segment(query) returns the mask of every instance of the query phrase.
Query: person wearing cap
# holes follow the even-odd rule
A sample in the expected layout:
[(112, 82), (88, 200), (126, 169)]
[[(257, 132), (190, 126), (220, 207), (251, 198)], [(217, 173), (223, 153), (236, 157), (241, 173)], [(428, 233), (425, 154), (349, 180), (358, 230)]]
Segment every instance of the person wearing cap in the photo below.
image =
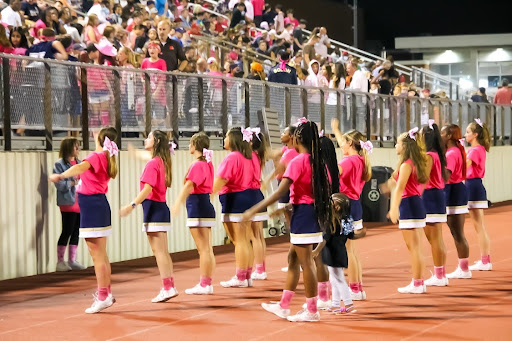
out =
[(297, 85), (298, 83), (297, 74), (296, 69), (288, 64), (290, 56), (289, 52), (285, 50), (280, 50), (278, 54), (280, 62), (276, 65), (270, 69), (268, 76), (268, 81), (277, 83), (286, 84)]
[(185, 34), (185, 29), (182, 27), (176, 27), (174, 30), (174, 35), (171, 36), (171, 38), (179, 43), (182, 48), (183, 46), (183, 42), (182, 40), (184, 32)]

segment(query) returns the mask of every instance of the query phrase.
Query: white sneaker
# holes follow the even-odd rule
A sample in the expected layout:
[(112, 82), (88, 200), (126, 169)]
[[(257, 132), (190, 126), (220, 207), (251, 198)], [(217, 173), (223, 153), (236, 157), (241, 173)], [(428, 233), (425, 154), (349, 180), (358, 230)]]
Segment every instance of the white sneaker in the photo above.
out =
[(403, 293), (418, 294), (426, 293), (426, 286), (425, 284), (418, 286), (414, 286), (414, 280), (412, 280), (410, 284), (405, 287), (402, 287), (397, 289), (399, 293)]
[(171, 288), (172, 289), (166, 290), (163, 288), (162, 288), (157, 296), (151, 300), (152, 303), (156, 303), (165, 302), (172, 298), (177, 296), (178, 295), (178, 291), (173, 287)]
[(57, 263), (56, 270), (58, 272), (63, 272), (72, 270), (72, 269), (65, 261), (61, 261)]
[(356, 293), (352, 291), (350, 291), (350, 295), (352, 300), (354, 301), (358, 301), (365, 300), (366, 298), (366, 293), (363, 291), (358, 292)]
[(318, 311), (315, 313), (311, 313), (306, 309), (307, 310), (302, 310), (297, 313), (297, 314), (290, 316), (287, 317), (287, 320), (293, 322), (316, 322), (320, 320), (320, 315)]
[[(328, 310), (331, 306), (331, 300), (325, 301), (318, 299), (317, 300), (317, 309), (320, 310)], [(303, 309), (307, 309), (307, 303), (304, 303), (302, 307)]]
[(285, 309), (281, 308), (280, 303), (273, 303), (267, 304), (269, 303), (262, 303), (261, 306), (267, 311), (274, 314), (279, 317), (284, 319), (288, 317), (290, 314), (290, 309)]
[(208, 295), (213, 294), (213, 286), (211, 285), (209, 285), (205, 287), (203, 287), (199, 284), (198, 284), (192, 288), (186, 289), (185, 292), (186, 294), (193, 295)]
[(99, 301), (98, 297), (96, 292), (93, 296), (94, 297), (94, 301), (91, 307), (87, 308), (84, 312), (90, 314), (97, 313), (107, 308), (108, 308), (114, 304), (115, 300), (111, 294), (110, 293), (104, 301)]
[(468, 279), (472, 278), (472, 274), (471, 271), (463, 271), (460, 267), (456, 267), (458, 268), (453, 272), (446, 275), (447, 278), (450, 279)]
[(472, 271), (488, 271), (492, 270), (492, 263), (483, 264), (481, 260), (477, 261), (476, 261), (474, 265), (469, 266), (469, 270)]
[(261, 273), (257, 273), (256, 271), (251, 274), (251, 279), (254, 280), (266, 280), (267, 278), (267, 273), (265, 272)]
[(228, 281), (219, 282), (222, 287), (228, 288), (232, 287), (239, 288), (243, 288), (248, 287), (248, 283), (247, 279), (241, 281), (235, 276)]
[(83, 270), (87, 268), (87, 267), (83, 265), (76, 261), (68, 261), (68, 266), (69, 266), (71, 270)]
[[(281, 271), (284, 272), (288, 272), (288, 267), (285, 267), (281, 268)], [(302, 273), (303, 270), (301, 266), (300, 265), (300, 270)]]
[(424, 283), (427, 286), (448, 286), (449, 284), (448, 278), (445, 277), (440, 279), (435, 275), (432, 275), (429, 279), (425, 280)]

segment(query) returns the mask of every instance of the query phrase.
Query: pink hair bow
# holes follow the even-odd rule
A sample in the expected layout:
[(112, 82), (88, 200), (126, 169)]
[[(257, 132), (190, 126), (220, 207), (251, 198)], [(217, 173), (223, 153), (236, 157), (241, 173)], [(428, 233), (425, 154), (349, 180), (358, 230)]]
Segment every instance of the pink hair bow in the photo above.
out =
[(417, 127), (410, 129), (408, 133), (410, 138), (416, 141), (416, 137), (415, 135), (419, 130), (419, 128)]
[(480, 126), (483, 128), (483, 124), (480, 118), (475, 118), (475, 122)]
[(307, 118), (303, 117), (299, 119), (298, 119), (297, 123), (293, 125), (296, 127), (297, 127), (301, 124), (307, 123), (308, 122)]
[(373, 151), (373, 145), (370, 140), (365, 142), (361, 140), (360, 141), (361, 148), (365, 149), (370, 155)]
[(241, 131), (243, 135), (243, 141), (251, 142), (253, 138), (253, 132), (249, 127), (248, 129), (242, 128)]
[(212, 161), (213, 155), (213, 150), (209, 150), (205, 148), (203, 148), (203, 155), (208, 163), (210, 163)]
[(285, 71), (286, 69), (286, 65), (288, 61), (289, 60), (284, 60), (280, 58), (279, 57), (280, 62), (279, 66), (282, 71)]
[(464, 146), (465, 142), (465, 138), (460, 138), (462, 139), (459, 139), (460, 144), (463, 146)]
[(319, 138), (323, 137), (324, 135), (324, 130), (321, 130), (319, 133)]
[(171, 155), (175, 155), (175, 150), (177, 146), (173, 141), (170, 141), (169, 144), (170, 153)]
[(118, 155), (118, 149), (117, 144), (113, 141), (112, 141), (107, 137), (105, 137), (103, 144), (103, 149), (104, 151), (108, 151), (110, 153), (110, 157), (112, 157), (116, 155)]
[(428, 122), (429, 127), (432, 131), (434, 129), (433, 126), (433, 125), (435, 122), (435, 120), (431, 119), (429, 119)]
[(262, 141), (261, 140), (259, 136), (260, 132), (261, 134), (261, 129), (258, 127), (254, 128), (247, 128), (250, 130), (255, 134), (258, 139), (258, 140)]

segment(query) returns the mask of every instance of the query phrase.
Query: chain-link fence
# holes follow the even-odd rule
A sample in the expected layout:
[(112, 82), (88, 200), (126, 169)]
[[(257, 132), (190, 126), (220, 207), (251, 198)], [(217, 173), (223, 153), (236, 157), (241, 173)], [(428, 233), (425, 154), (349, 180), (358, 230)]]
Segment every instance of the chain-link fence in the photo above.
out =
[[(413, 127), (426, 125), (429, 119), (433, 119), (440, 125), (455, 123), (464, 128), (477, 117), (487, 124), (496, 144), (511, 144), (511, 107), (443, 99), (422, 99), (415, 97), (382, 95), (332, 89), (295, 86), (235, 78), (128, 68), (119, 68), (6, 55), (1, 55), (0, 76), (7, 72), (9, 80), (0, 79), (0, 115), (3, 126), (7, 121), (12, 129), (22, 129), (42, 132), (46, 137), (46, 143), (51, 143), (52, 132), (81, 131), (82, 135), (90, 135), (89, 130), (111, 125), (119, 129), (124, 137), (134, 137), (149, 133), (153, 128), (176, 132), (175, 138), (202, 130), (222, 136), (233, 126), (255, 126), (259, 124), (259, 113), (264, 107), (276, 110), (281, 128), (294, 123), (301, 117), (306, 116), (327, 133), (331, 133), (330, 122), (333, 118), (339, 119), (342, 131), (356, 129), (382, 146), (390, 146), (380, 142), (395, 141), (399, 134)], [(10, 105), (4, 105), (7, 99)]]

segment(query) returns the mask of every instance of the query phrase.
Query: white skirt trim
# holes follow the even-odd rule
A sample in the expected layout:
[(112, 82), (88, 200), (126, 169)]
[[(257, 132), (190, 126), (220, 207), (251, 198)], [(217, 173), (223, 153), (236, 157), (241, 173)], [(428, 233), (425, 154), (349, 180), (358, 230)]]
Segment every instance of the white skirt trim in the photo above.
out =
[(226, 214), (222, 214), (221, 219), (222, 217), (222, 222), (241, 222), (242, 220), (242, 213), (230, 213)]
[(399, 229), (405, 229), (424, 228), (426, 225), (426, 219), (410, 219), (406, 220), (400, 220), (399, 223)]
[(469, 201), (468, 204), (468, 208), (471, 209), (487, 209), (488, 207), (488, 202), (486, 201)]
[(80, 228), (79, 233), (79, 238), (93, 238), (106, 237), (111, 235), (112, 233), (112, 229), (111, 225), (106, 227), (84, 228)]
[(290, 236), (290, 240), (291, 244), (297, 245), (312, 244), (320, 243), (323, 241), (322, 232), (317, 232), (319, 233), (296, 234), (291, 233)]
[(426, 222), (429, 223), (440, 223), (447, 222), (447, 215), (445, 214), (427, 214), (426, 217)]
[(446, 207), (447, 213), (447, 215), (451, 215), (464, 214), (469, 213), (468, 206), (466, 205), (462, 205), (464, 206), (448, 206)]
[(269, 216), (267, 212), (259, 212), (261, 213), (257, 213), (252, 219), (253, 222), (265, 221), (269, 220)]
[(216, 225), (216, 219), (214, 218), (189, 218), (188, 217), (186, 226), (189, 227), (215, 227)]
[(353, 227), (355, 231), (358, 230), (362, 230), (363, 228), (363, 221), (362, 219), (354, 222), (353, 223)]
[(142, 226), (142, 231), (145, 232), (166, 232), (171, 230), (171, 223), (143, 223)]

